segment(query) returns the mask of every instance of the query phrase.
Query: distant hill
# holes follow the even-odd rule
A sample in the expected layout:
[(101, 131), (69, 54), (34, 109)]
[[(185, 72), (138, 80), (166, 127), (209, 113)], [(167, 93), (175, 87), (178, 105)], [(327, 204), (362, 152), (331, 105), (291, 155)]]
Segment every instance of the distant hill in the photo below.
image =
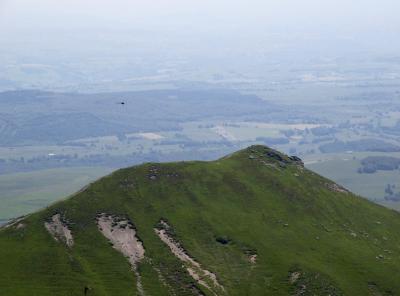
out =
[(397, 278), (400, 271), (400, 214), (364, 200), (336, 184), (304, 168), (300, 158), (287, 156), (264, 146), (253, 146), (215, 161), (205, 162), (149, 163), (134, 167), (120, 170), (92, 184), (73, 196), (38, 212), (11, 222), (0, 230), (0, 295), (180, 295), (387, 295), (400, 295), (400, 283)]
[[(247, 120), (264, 121), (281, 116), (282, 108), (253, 95), (244, 95), (237, 92), (225, 90), (162, 90), (89, 94), (77, 93), (59, 93), (34, 90), (0, 92), (0, 146), (26, 145), (61, 144), (68, 141), (89, 137), (107, 136), (138, 132), (171, 131), (179, 131), (183, 122), (202, 120)], [(287, 118), (296, 113), (285, 110)]]

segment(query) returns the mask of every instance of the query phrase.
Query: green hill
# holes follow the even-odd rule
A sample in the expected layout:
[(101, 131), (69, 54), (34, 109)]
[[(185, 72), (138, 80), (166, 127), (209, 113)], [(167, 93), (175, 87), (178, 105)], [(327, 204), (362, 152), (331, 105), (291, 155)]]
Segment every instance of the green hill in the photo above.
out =
[(239, 295), (400, 295), (400, 215), (356, 196), (330, 181), (304, 168), (301, 161), (295, 157), (289, 157), (263, 146), (254, 146), (212, 162), (151, 163), (120, 170), (94, 183), (75, 195), (50, 207), (9, 224), (0, 231), (0, 295), (31, 295)]

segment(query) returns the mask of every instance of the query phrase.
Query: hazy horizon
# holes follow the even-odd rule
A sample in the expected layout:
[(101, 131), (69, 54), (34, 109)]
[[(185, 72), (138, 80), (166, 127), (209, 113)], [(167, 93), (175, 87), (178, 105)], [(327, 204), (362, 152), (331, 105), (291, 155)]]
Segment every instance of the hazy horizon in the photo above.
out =
[(78, 31), (90, 37), (91, 34), (110, 34), (116, 31), (126, 33), (151, 34), (155, 37), (161, 37), (165, 34), (175, 39), (180, 36), (195, 35), (204, 40), (214, 37), (258, 37), (271, 37), (307, 39), (308, 42), (318, 45), (324, 38), (338, 40), (346, 46), (352, 40), (357, 42), (361, 47), (375, 49), (372, 40), (381, 40), (391, 45), (399, 42), (394, 38), (400, 31), (400, 20), (397, 13), (400, 9), (400, 2), (387, 0), (381, 1), (330, 1), (305, 0), (301, 1), (260, 1), (256, 0), (244, 1), (201, 1), (201, 2), (177, 0), (168, 1), (154, 0), (150, 2), (121, 0), (113, 1), (58, 1), (40, 0), (36, 1), (18, 0), (9, 1), (4, 0), (0, 2), (0, 31), (4, 36), (18, 38), (19, 36), (37, 38), (36, 43), (46, 39), (46, 34), (56, 33), (60, 39)]
[[(314, 0), (294, 1), (288, 0), (278, 1), (187, 1), (179, 0), (165, 1), (157, 0), (149, 2), (120, 0), (114, 1), (55, 1), (0, 0), (0, 82), (5, 85), (2, 89), (25, 88), (40, 88), (44, 89), (61, 87), (65, 90), (76, 89), (78, 84), (101, 84), (105, 81), (123, 81), (131, 79), (158, 79), (161, 72), (164, 80), (180, 81), (185, 80), (205, 82), (235, 72), (235, 79), (242, 75), (248, 79), (271, 79), (271, 70), (277, 76), (293, 79), (294, 67), (301, 68), (307, 76), (314, 66), (321, 63), (332, 65), (329, 69), (333, 74), (345, 67), (359, 66), (367, 62), (392, 59), (397, 60), (400, 47), (400, 20), (397, 16), (400, 6), (399, 2), (387, 0), (381, 1), (318, 1)], [(274, 65), (284, 65), (278, 69)], [(380, 65), (369, 65), (374, 68)]]
[(41, 29), (55, 27), (67, 29), (72, 28), (117, 28), (121, 26), (138, 27), (156, 27), (163, 28), (171, 26), (182, 29), (180, 25), (187, 25), (191, 28), (218, 28), (233, 29), (264, 25), (268, 28), (278, 28), (290, 30), (336, 30), (344, 32), (359, 32), (372, 30), (385, 31), (400, 31), (400, 22), (397, 13), (400, 8), (400, 2), (391, 0), (375, 1), (377, 0), (358, 1), (330, 0), (326, 1), (308, 0), (298, 1), (284, 0), (279, 2), (254, 0), (246, 1), (214, 1), (208, 0), (199, 2), (178, 0), (167, 1), (155, 0), (150, 2), (118, 0), (114, 1), (95, 0), (79, 1), (62, 1), (38, 0), (34, 2), (25, 0), (1, 0), (0, 5), (1, 23), (3, 30), (9, 30), (15, 28)]

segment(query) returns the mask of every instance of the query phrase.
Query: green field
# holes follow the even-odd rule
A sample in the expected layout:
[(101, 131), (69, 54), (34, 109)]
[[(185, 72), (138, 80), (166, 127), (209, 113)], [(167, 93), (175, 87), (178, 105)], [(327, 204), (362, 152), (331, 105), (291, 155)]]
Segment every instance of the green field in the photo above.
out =
[[(70, 198), (29, 216), (0, 231), (0, 279), (1, 293), (6, 296), (33, 295), (83, 295), (86, 287), (89, 295), (142, 295), (137, 283), (139, 275), (145, 295), (312, 295), (351, 296), (400, 295), (398, 276), (400, 269), (400, 214), (370, 202), (345, 191), (330, 181), (304, 168), (300, 162), (263, 146), (253, 146), (214, 162), (151, 163), (120, 170), (92, 184), (83, 191)], [(130, 220), (145, 249), (145, 257), (138, 264), (136, 275), (128, 261), (101, 233), (102, 229), (95, 224), (101, 212)], [(215, 275), (223, 290), (204, 277), (205, 285), (190, 276), (187, 268), (194, 264), (181, 262), (154, 231), (162, 226), (161, 220), (167, 221), (171, 228), (166, 232), (183, 248), (185, 253)], [(57, 242), (45, 228), (45, 222), (49, 222), (56, 215), (60, 215), (63, 226), (71, 230), (75, 244), (68, 247), (60, 237)], [(256, 260), (250, 260), (256, 254)]]
[(70, 168), (50, 169), (31, 172), (0, 175), (0, 220), (5, 220), (32, 212), (44, 207), (69, 195), (77, 191), (90, 182), (109, 173), (112, 169), (104, 168), (98, 168), (81, 167), (77, 168)]
[(356, 171), (361, 167), (360, 161), (367, 156), (388, 156), (399, 157), (399, 153), (377, 153), (365, 152), (363, 153), (339, 154), (326, 154), (314, 155), (305, 163), (308, 168), (327, 178), (331, 179), (355, 193), (376, 202), (395, 209), (400, 209), (400, 205), (395, 202), (388, 202), (384, 200), (386, 184), (395, 184), (396, 186), (400, 186), (400, 170), (386, 171), (378, 171), (372, 174), (360, 174)]

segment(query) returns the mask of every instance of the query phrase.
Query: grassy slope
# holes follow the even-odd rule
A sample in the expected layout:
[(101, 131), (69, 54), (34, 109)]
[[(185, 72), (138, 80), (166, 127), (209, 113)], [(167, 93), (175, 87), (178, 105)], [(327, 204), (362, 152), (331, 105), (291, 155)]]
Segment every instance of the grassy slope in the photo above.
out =
[[(373, 204), (353, 195), (329, 190), (325, 179), (296, 165), (290, 165), (285, 168), (275, 168), (263, 164), (261, 160), (273, 161), (263, 156), (266, 147), (256, 146), (215, 162), (194, 162), (159, 164), (148, 164), (119, 171), (93, 184), (82, 193), (26, 218), (23, 230), (11, 227), (0, 232), (0, 262), (2, 295), (83, 295), (84, 285), (93, 288), (88, 295), (136, 295), (134, 276), (125, 258), (110, 247), (106, 240), (98, 231), (94, 221), (95, 213), (104, 212), (129, 216), (135, 224), (146, 249), (147, 260), (142, 263), (139, 268), (147, 295), (169, 295), (174, 291), (178, 295), (190, 295), (192, 282), (179, 261), (172, 256), (167, 248), (154, 233), (153, 228), (161, 217), (168, 219), (179, 239), (190, 254), (209, 270), (215, 272), (229, 295), (288, 295), (294, 291), (287, 278), (291, 270), (300, 270), (308, 277), (310, 293), (325, 295), (324, 290), (333, 285), (345, 295), (369, 295), (371, 282), (383, 293), (390, 291), (397, 296), (400, 292), (400, 284), (397, 278), (400, 268), (400, 217), (398, 213)], [(56, 212), (61, 212), (73, 223), (71, 227), (76, 243), (71, 250), (53, 240), (43, 227), (43, 221)], [(251, 266), (244, 252), (249, 249), (257, 250), (258, 258), (257, 265)], [(158, 280), (154, 267), (159, 268), (169, 285), (166, 289)], [(225, 235), (232, 241), (227, 245), (220, 245), (214, 238)], [(149, 178), (149, 171), (156, 167), (159, 172), (155, 181)], [(257, 159), (249, 159), (249, 154), (259, 155)], [(384, 259), (375, 258), (382, 253)], [(210, 295), (204, 288), (203, 293)]]

